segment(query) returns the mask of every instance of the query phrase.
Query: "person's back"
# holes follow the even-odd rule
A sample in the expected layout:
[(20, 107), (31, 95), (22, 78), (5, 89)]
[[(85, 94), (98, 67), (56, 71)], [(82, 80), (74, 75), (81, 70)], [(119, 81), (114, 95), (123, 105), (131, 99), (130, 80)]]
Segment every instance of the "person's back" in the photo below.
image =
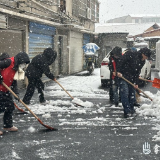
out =
[(51, 65), (55, 60), (57, 56), (57, 55), (56, 51), (52, 50), (52, 48), (46, 48), (43, 53), (38, 55), (33, 58), (26, 71), (26, 73), (25, 75), (27, 76), (29, 83), (27, 87), (27, 90), (25, 95), (23, 99), (24, 103), (29, 104), (30, 104), (30, 101), (34, 93), (35, 89), (35, 86), (38, 90), (39, 95), (39, 99), (40, 103), (45, 103), (46, 101), (44, 97), (44, 92), (43, 94), (44, 86), (44, 85), (41, 79), (43, 73), (49, 78), (53, 80), (55, 79), (54, 74), (50, 72), (49, 65)]
[(54, 51), (50, 48), (46, 48), (48, 49), (45, 49), (43, 53), (35, 56), (32, 60), (31, 62), (27, 68), (26, 73), (25, 75), (29, 78), (41, 78), (43, 73), (47, 75), (46, 76), (49, 78), (53, 78), (50, 76), (49, 65), (51, 65), (55, 60), (57, 55), (56, 51)]
[(136, 80), (140, 73), (141, 69), (143, 66), (145, 62), (146, 61), (141, 61), (142, 57), (140, 53), (138, 52), (133, 52), (130, 50), (126, 52), (122, 57), (120, 61), (120, 63), (118, 63), (117, 70), (118, 72), (122, 73), (123, 76), (127, 79), (133, 83)]

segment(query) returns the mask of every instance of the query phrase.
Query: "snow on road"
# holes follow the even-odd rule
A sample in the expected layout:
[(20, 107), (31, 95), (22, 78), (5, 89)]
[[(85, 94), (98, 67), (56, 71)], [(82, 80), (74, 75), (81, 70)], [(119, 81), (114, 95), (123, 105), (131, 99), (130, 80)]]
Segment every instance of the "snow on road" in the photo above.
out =
[[(108, 91), (104, 91), (100, 86), (101, 85), (100, 78), (100, 69), (97, 67), (91, 76), (68, 76), (64, 78), (60, 78), (58, 81), (74, 98), (74, 100), (66, 100), (69, 96), (56, 82), (51, 86), (46, 87), (45, 95), (51, 96), (56, 97), (61, 97), (57, 100), (50, 100), (49, 104), (45, 105), (36, 104), (34, 105), (29, 105), (30, 109), (37, 114), (43, 114), (42, 117), (49, 119), (51, 113), (56, 112), (58, 115), (60, 125), (66, 125), (66, 124), (83, 126), (94, 125), (122, 125), (124, 118), (115, 118), (115, 122), (107, 118), (107, 115), (100, 117), (96, 116), (99, 114), (103, 114), (106, 108), (103, 106), (101, 106), (101, 103), (95, 104), (89, 101), (82, 101), (81, 98), (97, 98), (109, 99), (109, 95)], [(142, 105), (141, 107), (136, 109), (136, 111), (139, 115), (144, 117), (146, 119), (151, 119), (155, 124), (160, 122), (160, 90), (155, 94), (153, 94), (149, 91), (144, 92), (154, 100), (150, 101), (149, 99), (141, 97), (140, 101)], [(89, 119), (79, 118), (72, 121), (68, 119), (74, 114), (85, 114), (94, 115), (94, 117)], [(153, 137), (155, 141), (160, 141), (160, 127), (155, 127), (154, 129), (158, 130), (157, 135)], [(73, 102), (76, 102), (81, 104), (86, 107), (75, 106)], [(123, 114), (122, 106), (120, 106), (118, 111)], [(111, 108), (115, 107), (113, 105)], [(83, 72), (80, 73), (83, 74)], [(65, 119), (64, 115), (65, 113)]]

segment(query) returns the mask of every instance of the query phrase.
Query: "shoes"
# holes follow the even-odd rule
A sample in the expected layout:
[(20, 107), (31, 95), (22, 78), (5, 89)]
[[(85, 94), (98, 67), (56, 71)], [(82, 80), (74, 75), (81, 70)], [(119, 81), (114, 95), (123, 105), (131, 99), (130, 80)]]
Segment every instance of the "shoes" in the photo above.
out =
[(131, 117), (131, 114), (124, 114), (124, 118), (128, 118)]
[(135, 111), (132, 115), (131, 113), (131, 117), (136, 117), (137, 115)]
[(4, 128), (4, 130), (13, 132), (18, 131), (18, 128), (14, 126), (10, 128)]
[(49, 104), (49, 101), (45, 100), (39, 103), (43, 105)]
[(135, 109), (134, 109), (130, 111), (131, 114), (135, 114), (136, 113)]
[(119, 102), (115, 103), (115, 107), (118, 107), (118, 103)]
[(141, 105), (139, 103), (135, 102), (134, 105), (135, 106), (139, 107)]
[(0, 131), (0, 135), (3, 135), (3, 133), (4, 132)]

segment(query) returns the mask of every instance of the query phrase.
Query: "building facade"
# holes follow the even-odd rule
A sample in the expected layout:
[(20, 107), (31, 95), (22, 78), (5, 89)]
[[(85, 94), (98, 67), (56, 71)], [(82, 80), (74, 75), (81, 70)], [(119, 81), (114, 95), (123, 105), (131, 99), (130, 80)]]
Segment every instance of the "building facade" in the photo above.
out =
[(137, 14), (133, 15), (135, 14), (131, 14), (129, 15), (124, 16), (120, 17), (119, 17), (112, 19), (108, 20), (107, 23), (148, 23), (152, 22), (156, 23), (160, 23), (160, 15), (137, 15), (139, 14), (135, 15)]
[[(7, 52), (11, 57), (22, 51), (28, 53), (31, 60), (36, 55), (42, 53), (45, 48), (50, 47), (57, 51), (58, 56), (55, 62), (51, 67), (52, 72), (56, 75), (63, 74), (72, 74), (80, 71), (84, 69), (84, 60), (82, 46), (87, 43), (93, 42), (94, 38), (95, 23), (99, 22), (99, 4), (98, 0), (48, 0), (44, 1), (38, 0), (0, 0), (0, 38), (1, 36), (0, 45), (0, 53)], [(47, 81), (49, 79), (43, 75), (43, 81)]]

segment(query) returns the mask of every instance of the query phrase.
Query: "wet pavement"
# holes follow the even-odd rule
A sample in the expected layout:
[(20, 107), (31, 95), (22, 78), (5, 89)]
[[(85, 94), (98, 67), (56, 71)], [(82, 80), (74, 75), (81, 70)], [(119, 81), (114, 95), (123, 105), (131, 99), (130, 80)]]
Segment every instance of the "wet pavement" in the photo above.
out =
[[(60, 115), (58, 111), (52, 112), (50, 118), (46, 118), (41, 114), (36, 115), (42, 120), (44, 124), (57, 128), (59, 131), (49, 131), (35, 119), (32, 114), (23, 114), (16, 110), (15, 109), (13, 120), (14, 118), (14, 125), (19, 128), (18, 132), (4, 132), (3, 136), (0, 136), (0, 160), (14, 160), (18, 159), (27, 160), (38, 160), (42, 159), (53, 160), (160, 160), (160, 151), (156, 152), (154, 146), (159, 145), (160, 147), (160, 142), (153, 141), (153, 137), (158, 132), (152, 128), (155, 127), (155, 123), (148, 118), (138, 116), (130, 119), (124, 119), (122, 106), (116, 107), (111, 105), (108, 99), (100, 98), (82, 98), (82, 100), (87, 100), (95, 104), (92, 108), (86, 108), (84, 113), (84, 108), (80, 107), (70, 108), (70, 115), (64, 112)], [(55, 97), (47, 96), (46, 100), (56, 100), (63, 97)], [(34, 95), (33, 100), (38, 104), (37, 91)], [(73, 112), (78, 109), (78, 110), (82, 110), (81, 114)], [(24, 95), (24, 90), (22, 90), (20, 95)], [(0, 114), (0, 119), (2, 119), (3, 114)], [(59, 105), (63, 109), (65, 105)], [(54, 85), (54, 83), (50, 83), (47, 85)], [(66, 100), (71, 100), (69, 96)], [(99, 109), (104, 110), (100, 113)], [(2, 127), (2, 120), (0, 124)]]

